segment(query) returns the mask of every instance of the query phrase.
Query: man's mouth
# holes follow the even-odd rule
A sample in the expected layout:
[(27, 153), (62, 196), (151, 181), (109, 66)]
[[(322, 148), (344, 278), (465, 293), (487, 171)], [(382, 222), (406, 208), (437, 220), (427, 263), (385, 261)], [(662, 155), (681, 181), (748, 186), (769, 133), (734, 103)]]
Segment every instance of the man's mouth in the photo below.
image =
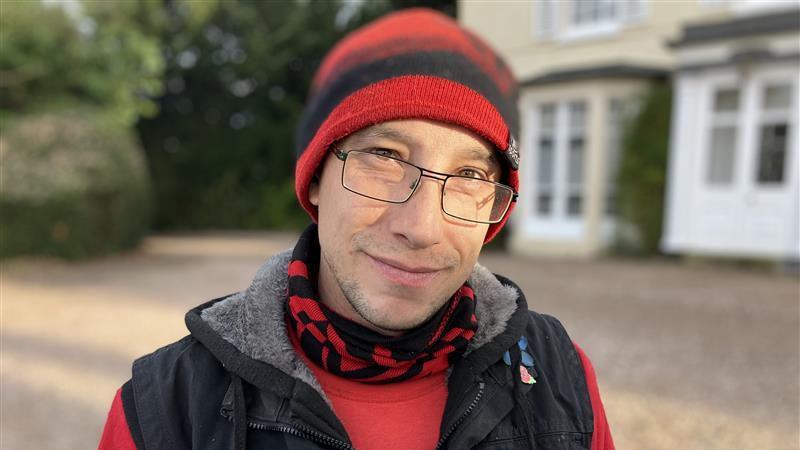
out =
[(445, 270), (444, 268), (439, 268), (423, 266), (415, 266), (407, 264), (391, 259), (373, 256), (365, 253), (379, 272), (392, 282), (410, 287), (424, 287), (430, 285), (435, 278)]

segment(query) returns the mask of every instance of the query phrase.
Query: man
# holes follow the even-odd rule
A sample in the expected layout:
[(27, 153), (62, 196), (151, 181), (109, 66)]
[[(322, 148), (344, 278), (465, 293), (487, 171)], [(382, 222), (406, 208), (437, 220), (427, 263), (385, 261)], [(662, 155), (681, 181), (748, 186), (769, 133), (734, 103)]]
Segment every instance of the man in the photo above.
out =
[(488, 448), (613, 449), (592, 367), (556, 319), (530, 312), (518, 286), (476, 264), (481, 248), (501, 230), (516, 200), (518, 183), (516, 87), (508, 68), (488, 46), (447, 17), (425, 9), (411, 9), (384, 17), (344, 38), (325, 58), (313, 82), (311, 97), (298, 131), (297, 196), (315, 222), (305, 230), (293, 250), (269, 258), (247, 290), (200, 306), (187, 313), (189, 336), (134, 362), (132, 379), (121, 388), (112, 406), (100, 448), (148, 449), (341, 448), (376, 449)]

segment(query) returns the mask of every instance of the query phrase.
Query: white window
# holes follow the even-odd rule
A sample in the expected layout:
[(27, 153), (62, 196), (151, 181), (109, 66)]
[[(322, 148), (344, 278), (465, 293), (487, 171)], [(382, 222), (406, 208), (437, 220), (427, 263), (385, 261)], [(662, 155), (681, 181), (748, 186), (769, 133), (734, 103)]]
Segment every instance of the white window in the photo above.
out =
[(568, 106), (568, 160), (566, 169), (567, 175), (567, 187), (566, 210), (568, 216), (573, 217), (581, 217), (583, 209), (583, 196), (584, 166), (586, 142), (586, 107), (584, 102), (571, 102)]
[(537, 106), (535, 110), (537, 124), (534, 141), (535, 187), (535, 194), (532, 199), (533, 204), (531, 210), (539, 218), (549, 220), (581, 220), (584, 212), (584, 197), (587, 124), (587, 109), (585, 101), (569, 101), (571, 102), (544, 103)]
[[(706, 152), (705, 181), (709, 186), (730, 187), (737, 185), (736, 173), (739, 164), (745, 164), (740, 153), (744, 150), (740, 141), (743, 126), (754, 127), (755, 138), (744, 146), (750, 149), (755, 146), (754, 166), (750, 165), (744, 168), (748, 178), (758, 184), (768, 186), (780, 185), (785, 181), (787, 161), (789, 131), (792, 111), (792, 85), (787, 82), (765, 82), (758, 86), (758, 103), (750, 102), (746, 108), (743, 104), (743, 86), (718, 87), (712, 91), (711, 111)], [(747, 122), (742, 121), (743, 110), (751, 119)]]
[(544, 104), (539, 107), (539, 134), (537, 144), (537, 171), (536, 186), (537, 192), (534, 200), (536, 213), (541, 216), (549, 216), (553, 211), (554, 178), (555, 164), (555, 147), (556, 129), (555, 125), (556, 117), (556, 110), (554, 104)]
[(535, 31), (537, 36), (541, 38), (546, 38), (554, 35), (557, 31), (558, 17), (557, 12), (559, 3), (555, 0), (541, 0), (534, 3), (535, 25)]
[(756, 181), (760, 184), (782, 184), (785, 179), (788, 132), (791, 113), (792, 85), (786, 83), (773, 83), (763, 85), (759, 115), (757, 150), (757, 164)]
[(740, 91), (737, 87), (724, 87), (715, 89), (713, 96), (709, 138), (707, 148), (706, 171), (706, 181), (709, 185), (724, 186), (731, 186), (734, 182), (734, 177), (736, 166), (738, 119), (739, 115)]
[[(586, 38), (599, 35), (617, 33), (622, 26), (640, 19), (645, 15), (645, 0), (541, 0), (534, 3), (535, 27), (535, 35), (544, 38), (556, 37), (567, 40)], [(563, 16), (564, 22), (559, 21)]]
[(612, 0), (582, 0), (584, 1), (573, 2), (573, 12), (571, 20), (572, 25), (577, 26), (607, 22), (614, 22), (618, 16), (617, 7), (621, 5)]

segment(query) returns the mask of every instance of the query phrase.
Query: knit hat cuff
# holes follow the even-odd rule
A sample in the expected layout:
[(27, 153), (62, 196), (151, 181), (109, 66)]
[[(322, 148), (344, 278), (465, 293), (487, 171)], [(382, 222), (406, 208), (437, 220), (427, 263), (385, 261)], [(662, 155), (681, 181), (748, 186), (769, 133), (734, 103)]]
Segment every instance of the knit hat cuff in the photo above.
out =
[[(296, 193), (299, 201), (315, 222), (317, 221), (317, 208), (308, 201), (308, 190), (316, 169), (323, 161), (333, 143), (363, 128), (386, 121), (412, 118), (433, 120), (458, 125), (470, 130), (487, 140), (501, 153), (507, 148), (509, 141), (509, 130), (504, 119), (494, 106), (477, 92), (461, 84), (438, 77), (422, 75), (408, 75), (388, 79), (369, 85), (349, 95), (331, 112), (319, 128), (296, 165), (295, 180)], [(503, 225), (514, 206), (513, 202), (501, 223), (490, 225), (484, 242), (490, 241)], [(504, 182), (518, 191), (518, 170), (507, 170)], [(505, 156), (500, 155), (500, 160), (505, 161)]]

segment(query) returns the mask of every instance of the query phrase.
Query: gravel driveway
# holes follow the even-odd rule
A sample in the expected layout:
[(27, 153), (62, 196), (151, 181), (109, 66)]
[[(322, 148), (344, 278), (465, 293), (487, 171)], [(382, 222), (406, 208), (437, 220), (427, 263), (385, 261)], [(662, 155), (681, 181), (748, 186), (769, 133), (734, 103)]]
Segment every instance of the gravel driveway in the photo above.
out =
[[(520, 259), (499, 253), (486, 253), (481, 263), (517, 281), (525, 291), (531, 309), (558, 316), (595, 363), (615, 441), (619, 449), (736, 449), (775, 450), (800, 448), (799, 422), (800, 382), (800, 284), (797, 277), (752, 270), (691, 265), (669, 261), (601, 260), (586, 262)], [(52, 260), (28, 259), (3, 262), (0, 290), (2, 336), (0, 449), (95, 449), (110, 402), (117, 388), (129, 377), (131, 360), (185, 335), (183, 313), (203, 301), (244, 288), (266, 256), (294, 244), (293, 234), (236, 234), (153, 236), (136, 252), (96, 261), (70, 264)]]

